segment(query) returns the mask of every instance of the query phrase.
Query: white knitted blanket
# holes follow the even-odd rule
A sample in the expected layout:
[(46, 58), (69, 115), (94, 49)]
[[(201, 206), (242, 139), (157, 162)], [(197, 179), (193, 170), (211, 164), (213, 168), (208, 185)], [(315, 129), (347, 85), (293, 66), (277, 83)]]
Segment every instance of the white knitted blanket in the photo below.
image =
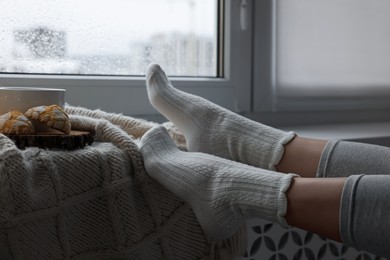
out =
[[(87, 109), (68, 106), (66, 110), (70, 115), (73, 130), (95, 130), (95, 143), (80, 150), (70, 151), (49, 150), (34, 148), (20, 150), (6, 137), (0, 134), (0, 259), (170, 259), (231, 259), (233, 255), (240, 254), (245, 248), (245, 230), (243, 229), (232, 238), (225, 241), (209, 241), (202, 231), (190, 207), (149, 177), (143, 168), (143, 161), (137, 145), (138, 140), (148, 129), (157, 124), (116, 114), (111, 114), (98, 110), (92, 111)], [(165, 125), (179, 146), (185, 147), (184, 137), (170, 124)]]

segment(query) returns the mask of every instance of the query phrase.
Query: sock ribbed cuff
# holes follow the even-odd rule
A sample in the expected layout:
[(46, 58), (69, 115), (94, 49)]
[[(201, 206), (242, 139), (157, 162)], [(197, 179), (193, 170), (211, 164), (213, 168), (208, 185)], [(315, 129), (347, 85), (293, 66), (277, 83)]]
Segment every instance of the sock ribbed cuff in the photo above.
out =
[(269, 170), (276, 171), (276, 166), (278, 165), (284, 154), (284, 146), (290, 142), (296, 135), (296, 133), (292, 132), (286, 132), (284, 136), (280, 138), (278, 142), (276, 143), (274, 151), (272, 152), (270, 161), (268, 167)]
[(243, 214), (243, 218), (245, 219), (253, 217), (258, 217), (279, 223), (284, 227), (288, 227), (289, 226), (285, 218), (287, 211), (287, 198), (286, 193), (291, 184), (292, 178), (299, 176), (295, 174), (286, 174), (270, 172), (267, 171), (262, 173), (257, 173), (258, 176), (250, 175), (249, 179), (237, 176), (234, 182), (234, 187), (232, 187), (231, 202), (232, 211)]
[(281, 226), (286, 228), (290, 226), (289, 225), (286, 220), (285, 216), (287, 213), (288, 204), (287, 199), (286, 193), (290, 187), (291, 185), (292, 178), (296, 177), (300, 177), (299, 175), (295, 174), (287, 174), (288, 177), (282, 180), (281, 189), (278, 198), (278, 208), (277, 217), (278, 221)]

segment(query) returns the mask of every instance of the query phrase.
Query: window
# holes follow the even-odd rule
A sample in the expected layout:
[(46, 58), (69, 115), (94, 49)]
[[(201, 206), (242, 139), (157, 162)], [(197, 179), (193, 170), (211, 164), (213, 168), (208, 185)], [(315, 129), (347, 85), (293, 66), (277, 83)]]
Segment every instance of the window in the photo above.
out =
[(323, 0), (319, 1), (301, 0), (294, 1), (281, 1), (277, 3), (276, 26), (276, 78), (280, 95), (292, 95), (295, 91), (327, 94), (329, 91), (338, 96), (365, 88), (368, 94), (374, 88), (378, 90), (383, 87), (390, 89), (390, 37), (388, 30), (390, 23), (390, 2), (383, 0), (376, 1), (364, 0)]
[(390, 109), (390, 48), (390, 38), (388, 31), (390, 20), (388, 14), (390, 10), (390, 2), (383, 0), (376, 1), (364, 0), (325, 0), (313, 1), (309, 0), (279, 1), (266, 1), (256, 2), (255, 40), (254, 91), (255, 95), (254, 102), (255, 111), (307, 111), (320, 110), (324, 111), (370, 109)]
[[(174, 85), (187, 91), (202, 96), (230, 109), (238, 111), (249, 111), (250, 105), (251, 23), (243, 30), (240, 24), (241, 10), (250, 11), (252, 5), (251, 1), (219, 0), (154, 0), (134, 1), (128, 0), (37, 0), (32, 4), (25, 0), (0, 0), (0, 10), (7, 10), (0, 18), (2, 26), (0, 30), (0, 86), (30, 86), (66, 88), (66, 102), (76, 105), (133, 115), (157, 114), (147, 100), (144, 75), (147, 63), (154, 62), (161, 64), (171, 78)], [(245, 17), (251, 22), (251, 12)]]

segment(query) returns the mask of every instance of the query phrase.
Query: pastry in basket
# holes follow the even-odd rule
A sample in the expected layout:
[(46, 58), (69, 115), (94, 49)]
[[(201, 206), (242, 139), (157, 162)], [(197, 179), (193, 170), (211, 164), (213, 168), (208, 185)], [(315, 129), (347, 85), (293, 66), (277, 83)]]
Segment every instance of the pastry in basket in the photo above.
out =
[(0, 116), (0, 133), (12, 135), (28, 134), (32, 134), (35, 132), (32, 124), (30, 120), (22, 113), (20, 111), (14, 110)]
[(67, 134), (71, 133), (71, 126), (69, 118), (62, 108), (57, 105), (51, 105), (49, 106), (39, 106), (31, 108), (26, 111), (25, 116), (31, 120), (35, 120), (42, 124), (46, 125), (47, 127), (52, 128)]

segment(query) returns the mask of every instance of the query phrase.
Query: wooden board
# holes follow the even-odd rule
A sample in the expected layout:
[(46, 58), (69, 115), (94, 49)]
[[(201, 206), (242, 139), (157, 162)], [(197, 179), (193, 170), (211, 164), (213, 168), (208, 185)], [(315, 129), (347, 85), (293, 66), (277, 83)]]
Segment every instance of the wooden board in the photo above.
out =
[(14, 142), (19, 149), (23, 149), (27, 147), (36, 147), (49, 149), (72, 150), (82, 148), (93, 143), (94, 137), (94, 133), (85, 131), (72, 131), (68, 134), (64, 134), (60, 132), (53, 130), (55, 131), (43, 132), (39, 132), (35, 134), (29, 135), (5, 135), (8, 137)]

